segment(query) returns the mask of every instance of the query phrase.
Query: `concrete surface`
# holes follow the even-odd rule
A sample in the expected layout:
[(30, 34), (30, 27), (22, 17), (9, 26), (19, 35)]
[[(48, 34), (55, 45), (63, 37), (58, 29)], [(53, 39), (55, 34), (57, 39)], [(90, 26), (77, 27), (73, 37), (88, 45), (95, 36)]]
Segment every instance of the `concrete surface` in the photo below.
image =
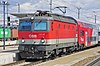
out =
[(15, 53), (0, 53), (0, 65), (1, 65), (13, 62), (15, 60), (13, 60), (15, 56)]
[[(16, 62), (18, 55), (17, 57), (18, 51), (18, 44), (17, 46), (13, 45), (12, 46), (5, 46), (5, 50), (3, 50), (3, 47), (0, 47), (0, 65), (2, 65), (14, 62), (15, 60)], [(15, 41), (7, 41), (6, 44), (7, 45), (10, 43), (11, 44), (15, 44), (17, 42)], [(0, 43), (1, 46), (3, 44), (1, 43)]]

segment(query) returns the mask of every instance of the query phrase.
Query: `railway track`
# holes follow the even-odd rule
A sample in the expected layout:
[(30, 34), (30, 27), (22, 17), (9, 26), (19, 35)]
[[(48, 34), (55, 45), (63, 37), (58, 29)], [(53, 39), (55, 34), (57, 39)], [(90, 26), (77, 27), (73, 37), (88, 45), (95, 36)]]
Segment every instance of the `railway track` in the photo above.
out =
[(100, 66), (100, 64), (98, 64), (100, 61), (100, 56), (98, 57), (91, 62), (83, 66)]
[[(61, 55), (59, 56), (58, 56), (52, 59), (51, 58), (42, 60), (35, 60), (37, 61), (33, 60), (29, 61), (31, 60), (26, 61), (28, 60), (24, 60), (16, 61), (16, 62), (4, 65), (1, 66), (30, 66), (42, 63), (43, 62), (44, 62), (55, 59), (65, 56), (67, 55)], [(84, 50), (80, 50), (82, 51), (92, 48), (96, 47), (98, 46), (92, 46), (94, 47), (85, 48)], [(73, 54), (78, 52), (80, 51), (75, 51), (77, 52), (70, 53), (68, 54)], [(98, 52), (99, 54), (99, 51)]]
[[(91, 56), (91, 57), (87, 57), (87, 58), (85, 58), (85, 59), (81, 60), (78, 62), (70, 66), (93, 66), (93, 64), (94, 64), (99, 61), (98, 60), (100, 61), (100, 59), (93, 61), (94, 59), (96, 59), (96, 58), (100, 58), (100, 55), (97, 55), (97, 56)], [(92, 61), (92, 62), (91, 61)], [(91, 62), (91, 63), (90, 63)]]

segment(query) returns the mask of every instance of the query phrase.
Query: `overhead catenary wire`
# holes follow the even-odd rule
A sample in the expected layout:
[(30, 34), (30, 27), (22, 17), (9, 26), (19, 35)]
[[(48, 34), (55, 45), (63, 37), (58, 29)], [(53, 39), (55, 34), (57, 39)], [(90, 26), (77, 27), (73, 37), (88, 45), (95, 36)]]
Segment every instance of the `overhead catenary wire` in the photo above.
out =
[[(81, 8), (83, 12), (84, 11), (86, 13), (88, 13), (93, 12), (88, 9), (78, 7), (72, 4), (67, 2), (68, 4), (78, 9), (78, 18), (80, 18), (80, 10)], [(93, 15), (95, 16), (95, 22), (96, 24), (96, 20), (99, 20), (100, 21), (99, 19), (97, 19), (97, 15)], [(86, 17), (88, 16), (85, 15), (81, 15)], [(92, 13), (91, 14), (92, 16)]]
[[(75, 15), (77, 15), (77, 17), (81, 19), (82, 16), (84, 16), (84, 17), (90, 17), (89, 15), (92, 15), (92, 11), (88, 9), (87, 9), (88, 7), (83, 8), (81, 7), (81, 13), (80, 13), (82, 15), (78, 16), (79, 12), (77, 10), (79, 7), (71, 3), (71, 2), (68, 1), (68, 2), (64, 0), (62, 0), (62, 2), (67, 2), (67, 4), (66, 3), (63, 4), (66, 5), (67, 8), (67, 11), (69, 10), (69, 11), (71, 11), (72, 13), (75, 13)], [(52, 4), (53, 6), (58, 6), (59, 4), (58, 3), (54, 3), (54, 1), (52, 0), (53, 1)], [(46, 0), (48, 4), (50, 2), (50, 0)], [(10, 4), (10, 7), (11, 5), (17, 6), (16, 4)], [(11, 12), (12, 10), (11, 8), (9, 8), (9, 12)], [(60, 0), (57, 1), (57, 2), (59, 1), (59, 2), (61, 2)], [(98, 15), (95, 16), (100, 17)], [(18, 3), (17, 1), (16, 3)], [(84, 15), (84, 13), (86, 14)], [(54, 7), (51, 7), (54, 8)], [(69, 13), (69, 12), (66, 12)], [(70, 5), (68, 6), (68, 5)], [(88, 14), (90, 14), (88, 15)], [(76, 17), (76, 16), (75, 16)], [(98, 19), (97, 20), (98, 20)]]

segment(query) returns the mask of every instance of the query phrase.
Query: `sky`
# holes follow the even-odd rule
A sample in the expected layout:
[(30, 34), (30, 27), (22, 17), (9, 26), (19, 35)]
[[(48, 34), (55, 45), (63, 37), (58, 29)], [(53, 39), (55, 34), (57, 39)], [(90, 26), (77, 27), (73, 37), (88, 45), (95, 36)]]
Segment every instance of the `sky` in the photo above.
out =
[[(99, 23), (100, 19), (100, 15), (99, 17), (100, 13), (100, 0), (52, 0), (52, 10), (53, 8), (52, 12), (60, 14), (62, 14), (62, 12), (58, 9), (53, 9), (56, 7), (61, 6), (65, 6), (68, 8), (66, 9), (67, 11), (65, 15), (68, 15), (73, 17), (77, 19), (78, 15), (77, 17), (77, 13), (78, 9), (76, 8), (81, 8), (80, 11), (80, 20), (94, 22), (94, 15), (97, 15), (97, 23)], [(18, 2), (20, 5), (20, 13), (27, 13), (31, 12), (32, 13), (36, 11), (37, 10), (48, 10), (49, 12), (50, 0), (5, 0), (3, 0), (8, 2), (10, 5), (8, 7), (8, 13), (13, 13), (18, 12)], [(2, 18), (3, 8), (1, 4), (0, 7), (0, 18)], [(0, 1), (0, 2), (2, 1), (4, 1), (2, 0), (0, 0)]]

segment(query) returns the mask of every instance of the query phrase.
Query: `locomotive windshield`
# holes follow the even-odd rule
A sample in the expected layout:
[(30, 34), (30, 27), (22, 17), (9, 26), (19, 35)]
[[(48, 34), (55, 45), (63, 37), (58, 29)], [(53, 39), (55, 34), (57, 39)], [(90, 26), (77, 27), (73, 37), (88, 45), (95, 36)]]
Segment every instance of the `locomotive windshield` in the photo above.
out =
[(45, 21), (35, 21), (34, 24), (34, 31), (47, 31), (47, 22)]
[(31, 31), (32, 30), (31, 26), (32, 28), (32, 22), (20, 22), (19, 26), (19, 30), (22, 31)]

